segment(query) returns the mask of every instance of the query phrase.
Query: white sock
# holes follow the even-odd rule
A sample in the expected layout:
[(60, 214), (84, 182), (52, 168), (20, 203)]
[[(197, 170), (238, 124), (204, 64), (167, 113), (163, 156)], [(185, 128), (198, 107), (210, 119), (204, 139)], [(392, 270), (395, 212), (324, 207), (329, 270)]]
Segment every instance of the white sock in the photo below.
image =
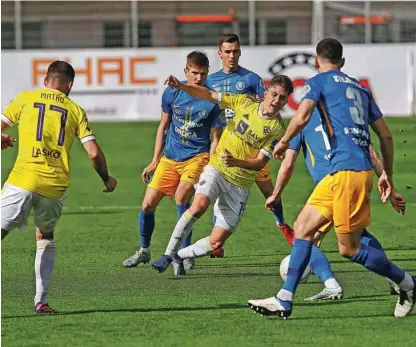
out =
[(339, 283), (337, 281), (335, 278), (331, 278), (329, 279), (324, 282), (325, 287), (328, 289), (336, 289), (340, 287)]
[(186, 210), (178, 221), (175, 227), (167, 247), (164, 254), (173, 258), (178, 251), (183, 240), (189, 235), (192, 230), (192, 225), (198, 220), (192, 216), (189, 212), (189, 210)]
[(286, 301), (292, 301), (293, 299), (293, 293), (290, 292), (290, 291), (283, 289), (282, 289), (277, 293), (276, 297), (281, 300)]
[(56, 251), (55, 247), (54, 240), (43, 239), (36, 242), (37, 246), (35, 261), (36, 287), (36, 295), (34, 301), (35, 305), (39, 302), (45, 304), (47, 303), (46, 296), (46, 292), (49, 286), (51, 279), (56, 255)]
[(141, 251), (145, 253), (150, 253), (150, 247), (145, 248), (141, 247), (140, 250)]
[(203, 256), (208, 254), (212, 252), (214, 250), (211, 246), (209, 241), (209, 237), (207, 237), (197, 241), (196, 243), (178, 251), (178, 256), (183, 259), (191, 259)]
[(401, 290), (405, 291), (409, 291), (413, 289), (414, 287), (414, 283), (412, 277), (407, 273), (405, 273), (405, 276), (402, 282), (399, 284), (397, 285), (399, 286)]

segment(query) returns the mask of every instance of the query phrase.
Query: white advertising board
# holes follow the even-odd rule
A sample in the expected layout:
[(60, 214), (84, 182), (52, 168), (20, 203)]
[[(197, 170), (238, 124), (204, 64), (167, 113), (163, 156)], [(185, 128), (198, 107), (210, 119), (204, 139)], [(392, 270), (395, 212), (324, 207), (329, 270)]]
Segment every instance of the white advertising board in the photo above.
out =
[[(1, 103), (2, 107), (21, 91), (43, 86), (43, 81), (48, 64), (54, 60), (61, 59), (70, 62), (76, 70), (76, 78), (71, 98), (85, 108), (90, 121), (150, 120), (158, 120), (160, 115), (160, 104), (164, 80), (170, 73), (183, 80), (186, 55), (194, 49), (204, 50), (209, 56), (212, 73), (220, 68), (220, 61), (215, 47), (205, 48), (188, 48), (93, 50), (66, 50), (52, 51), (48, 50), (1, 52)], [(395, 116), (411, 115), (414, 107), (416, 66), (415, 68), (416, 45), (346, 45), (344, 51), (346, 62), (343, 70), (349, 75), (358, 79), (372, 90), (375, 98), (381, 109), (386, 115)], [(314, 48), (310, 46), (260, 46), (256, 47), (242, 47), (241, 65), (259, 74), (266, 82), (272, 78), (274, 74), (285, 74), (293, 79), (295, 90), (284, 112), (285, 117), (292, 115), (299, 101), (302, 86), (305, 80), (318, 72), (314, 67)]]

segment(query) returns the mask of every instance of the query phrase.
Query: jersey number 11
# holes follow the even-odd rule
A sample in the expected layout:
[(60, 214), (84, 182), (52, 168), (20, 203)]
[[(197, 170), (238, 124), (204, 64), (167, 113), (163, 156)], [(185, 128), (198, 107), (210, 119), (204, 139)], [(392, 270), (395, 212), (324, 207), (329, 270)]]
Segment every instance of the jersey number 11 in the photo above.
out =
[[(55, 111), (61, 114), (61, 118), (59, 135), (58, 140), (58, 146), (63, 146), (64, 142), (65, 134), (65, 127), (67, 118), (68, 110), (55, 105), (50, 105), (49, 110), (51, 111)], [(39, 111), (38, 115), (38, 119), (36, 135), (36, 141), (42, 141), (42, 137), (44, 121), (46, 109), (46, 104), (34, 102), (34, 108), (37, 108)]]

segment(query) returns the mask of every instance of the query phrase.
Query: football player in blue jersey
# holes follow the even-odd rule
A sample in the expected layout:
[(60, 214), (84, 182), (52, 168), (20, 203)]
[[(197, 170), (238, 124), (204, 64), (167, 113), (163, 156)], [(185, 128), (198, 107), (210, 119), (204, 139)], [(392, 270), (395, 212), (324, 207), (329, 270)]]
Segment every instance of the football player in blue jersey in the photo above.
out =
[[(328, 137), (323, 130), (322, 120), (317, 110), (315, 109), (309, 122), (302, 131), (291, 140), (289, 147), (281, 164), (277, 177), (274, 191), (271, 197), (266, 201), (266, 207), (271, 209), (275, 202), (279, 200), (282, 193), (285, 187), (288, 183), (294, 170), (297, 157), (301, 149), (306, 163), (307, 168), (316, 186), (325, 177), (331, 172), (331, 166), (329, 162), (329, 154), (330, 146)], [(315, 232), (314, 238), (314, 245), (311, 252), (310, 266), (312, 270), (320, 279), (324, 283), (325, 287), (321, 292), (304, 300), (320, 300), (341, 299), (343, 296), (343, 290), (333, 274), (328, 260), (319, 248), (321, 242), (326, 234), (332, 227), (332, 220)], [(391, 203), (397, 212), (405, 213), (405, 200), (392, 186), (392, 191), (389, 198)], [(377, 239), (364, 228), (361, 238), (361, 242), (385, 252)], [(383, 173), (383, 166), (378, 155), (374, 150), (373, 146), (370, 144), (370, 152), (373, 169), (379, 178)], [(395, 294), (399, 291), (393, 284), (390, 292)]]
[[(142, 181), (148, 185), (139, 215), (139, 225), (141, 248), (131, 256), (123, 261), (123, 267), (134, 267), (141, 263), (147, 263), (151, 260), (150, 247), (151, 238), (155, 227), (155, 212), (158, 205), (164, 196), (171, 198), (175, 197), (178, 220), (189, 207), (191, 198), (194, 194), (194, 185), (198, 183), (199, 177), (209, 160), (210, 154), (214, 152), (225, 125), (219, 105), (207, 101), (196, 99), (181, 90), (168, 87), (164, 91), (162, 99), (161, 121), (157, 131), (152, 162), (144, 170), (142, 174)], [(188, 54), (185, 67), (186, 83), (190, 85), (204, 85), (208, 74), (209, 66), (209, 60), (204, 52), (194, 51)], [(175, 271), (175, 275), (182, 274)]]
[[(264, 97), (265, 88), (264, 83), (260, 76), (253, 72), (239, 65), (239, 61), (241, 53), (239, 37), (235, 34), (226, 34), (221, 36), (219, 40), (218, 53), (222, 64), (222, 68), (216, 72), (209, 75), (206, 82), (207, 87), (218, 92), (229, 92), (235, 94), (247, 94), (259, 97)], [(280, 228), (284, 236), (289, 243), (293, 244), (294, 235), (293, 231), (285, 221), (281, 201), (277, 201), (273, 211), (277, 226)], [(274, 189), (269, 167), (267, 164), (258, 174), (256, 180), (256, 184), (266, 199), (271, 195)], [(232, 121), (234, 115), (234, 111), (230, 109), (225, 109), (225, 116), (227, 123)], [(224, 257), (224, 249), (220, 248), (210, 254), (210, 257)]]
[(356, 79), (352, 78), (340, 71), (344, 63), (342, 43), (334, 39), (328, 38), (318, 43), (316, 51), (319, 74), (309, 79), (305, 85), (305, 93), (298, 110), (292, 119), (284, 136), (274, 149), (274, 158), (282, 158), (289, 146), (290, 141), (309, 123), (314, 110), (318, 111), (322, 121), (322, 127), (328, 139), (328, 157), (331, 168), (329, 174), (318, 183), (305, 206), (299, 215), (295, 224), (295, 239), (291, 254), (287, 278), (282, 288), (275, 296), (261, 300), (249, 300), (248, 304), (256, 312), (266, 315), (276, 315), (285, 319), (291, 315), (293, 297), (302, 274), (310, 261), (315, 231), (332, 220), (338, 241), (339, 253), (344, 257), (363, 266), (369, 270), (389, 279), (400, 287), (399, 297), (394, 312), (394, 317), (405, 317), (413, 310), (416, 293), (416, 278), (405, 272), (389, 260), (384, 252), (376, 248), (370, 243), (366, 244), (361, 242), (361, 236), (364, 229), (370, 225), (370, 195), (372, 187), (372, 168), (370, 154), (369, 124), (379, 138), (384, 170), (378, 181), (378, 185), (382, 202), (386, 202), (390, 195), (393, 184), (393, 140), (392, 135), (368, 89), (362, 87)]

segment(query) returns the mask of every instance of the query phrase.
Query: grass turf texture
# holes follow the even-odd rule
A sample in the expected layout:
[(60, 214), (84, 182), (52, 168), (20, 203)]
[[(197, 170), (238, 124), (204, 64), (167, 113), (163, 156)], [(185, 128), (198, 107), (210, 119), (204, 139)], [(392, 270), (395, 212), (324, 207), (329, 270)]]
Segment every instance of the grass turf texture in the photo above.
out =
[[(137, 215), (145, 189), (140, 177), (141, 171), (152, 157), (156, 123), (121, 123), (107, 124), (95, 123), (93, 127), (106, 154), (111, 173), (120, 181), (115, 192), (107, 195), (101, 192), (103, 187), (80, 144), (74, 144), (71, 159), (72, 184), (68, 192), (63, 215), (56, 231), (57, 260), (49, 293), (49, 303), (61, 313), (53, 316), (37, 316), (33, 313), (35, 244), (32, 219), (26, 229), (12, 231), (2, 243), (2, 341), (5, 346), (274, 346), (326, 345), (350, 346), (411, 346), (416, 336), (416, 314), (402, 320), (392, 317), (396, 297), (388, 295), (387, 281), (343, 259), (337, 253), (334, 233), (328, 235), (322, 247), (346, 293), (343, 301), (305, 303), (302, 299), (323, 289), (316, 276), (310, 276), (308, 283), (300, 285), (296, 296), (293, 316), (287, 321), (263, 318), (254, 314), (247, 306), (247, 300), (271, 296), (282, 283), (279, 274), (279, 263), (291, 250), (275, 226), (272, 214), (263, 207), (264, 200), (257, 188), (253, 188), (244, 217), (234, 236), (227, 243), (224, 259), (197, 258), (197, 267), (184, 279), (174, 279), (171, 270), (159, 275), (146, 264), (133, 269), (122, 268), (121, 261), (133, 252), (138, 242)], [(395, 179), (398, 190), (405, 195), (408, 205), (406, 217), (396, 214), (389, 204), (381, 205), (375, 185), (372, 203), (373, 224), (369, 229), (383, 244), (389, 257), (406, 270), (416, 275), (416, 118), (389, 118), (388, 122), (392, 129), (396, 148)], [(286, 218), (291, 224), (314, 187), (301, 157), (294, 175), (283, 196)], [(164, 250), (176, 220), (176, 210), (173, 201), (165, 199), (158, 208), (152, 243), (152, 260), (157, 260)], [(209, 234), (213, 212), (209, 211), (194, 227), (194, 241)], [(16, 155), (16, 148), (2, 152), (2, 183), (6, 179)], [(279, 164), (274, 161), (271, 165), (274, 178)]]

